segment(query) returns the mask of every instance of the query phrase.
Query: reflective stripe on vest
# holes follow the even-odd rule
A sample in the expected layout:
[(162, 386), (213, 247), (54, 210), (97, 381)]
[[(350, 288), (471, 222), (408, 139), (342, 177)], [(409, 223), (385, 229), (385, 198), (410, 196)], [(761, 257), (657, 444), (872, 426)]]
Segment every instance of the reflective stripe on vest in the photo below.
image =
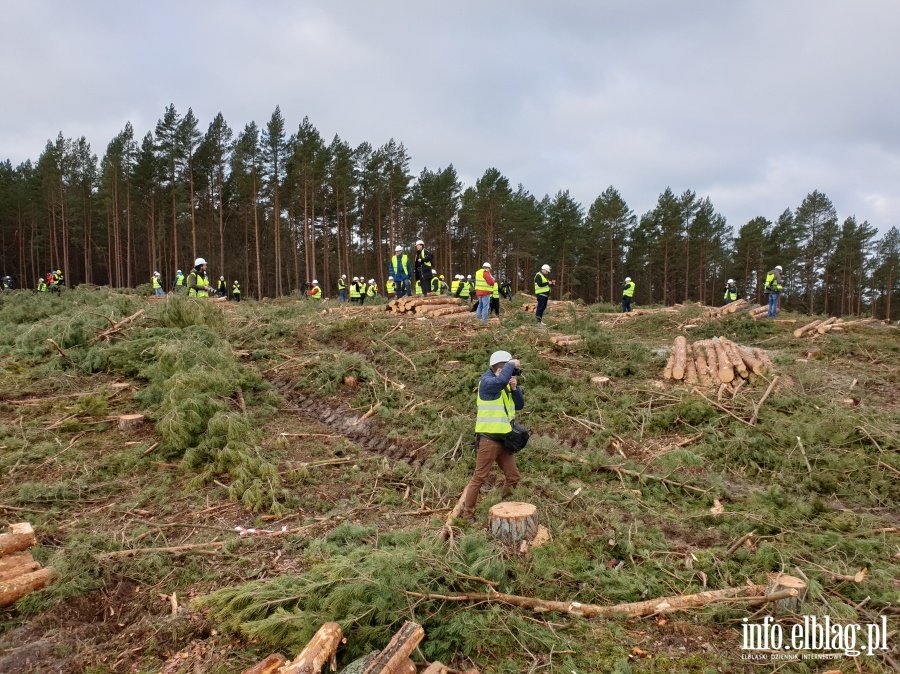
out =
[(731, 301), (736, 301), (738, 297), (738, 293), (736, 288), (733, 289), (726, 286), (724, 295), (724, 299)]
[(450, 291), (452, 295), (456, 295), (456, 293), (459, 287), (460, 281), (457, 279), (455, 279), (451, 282)]
[(161, 289), (161, 285), (158, 279), (158, 277), (154, 276), (152, 278), (152, 287), (154, 290), (157, 289)]
[(395, 293), (396, 285), (393, 280), (394, 279), (389, 278), (386, 283), (386, 290), (389, 294), (393, 294)]
[(314, 286), (310, 289), (310, 293), (313, 298), (317, 298), (321, 296), (321, 288), (318, 286)]
[(337, 286), (338, 290), (341, 291), (346, 290), (346, 283), (344, 279), (338, 279)]
[(511, 432), (512, 428), (511, 424), (515, 417), (515, 410), (510, 390), (507, 386), (501, 393), (500, 399), (487, 401), (480, 398), (480, 389), (477, 401), (477, 411), (475, 433), (484, 433), (497, 435)]
[(468, 298), (470, 295), (470, 286), (467, 280), (461, 280), (461, 290), (459, 296), (462, 298)]
[(430, 269), (432, 268), (432, 263), (425, 260), (426, 249), (425, 251), (424, 247), (422, 250), (417, 252), (417, 256), (421, 259), (423, 263), (423, 267)]
[(440, 278), (436, 276), (431, 278), (431, 292), (436, 293), (440, 292)]
[(402, 270), (405, 275), (409, 276), (409, 261), (407, 255), (403, 253), (402, 257), (398, 255), (394, 255), (391, 259), (390, 267), (391, 267), (391, 275), (398, 275), (400, 272), (398, 265), (402, 265)]
[[(550, 292), (549, 280), (544, 276), (542, 272), (538, 272), (535, 276), (534, 291), (535, 295), (545, 294)], [(540, 286), (538, 282), (539, 281), (546, 285)]]
[(500, 299), (499, 283), (495, 282), (491, 296), (494, 299)]
[(417, 280), (415, 284), (415, 295), (422, 295), (422, 290), (420, 281)]
[(765, 289), (770, 290), (778, 291), (782, 290), (782, 285), (776, 280), (774, 271), (770, 271), (766, 276), (765, 285)]
[(633, 297), (636, 283), (632, 281), (627, 284), (623, 290), (623, 296), (628, 297)]
[(361, 294), (358, 283), (351, 283), (350, 288), (350, 298), (359, 298)]
[[(208, 278), (193, 270), (190, 274), (195, 276), (195, 288), (189, 288), (189, 296), (205, 298), (209, 296), (207, 290), (208, 282)], [(202, 289), (197, 289), (198, 287), (202, 287)]]
[[(480, 291), (485, 292), (492, 292), (493, 286), (489, 285), (485, 279), (486, 269), (482, 268), (476, 272), (475, 277), (475, 288), (476, 292)], [(494, 285), (496, 286), (496, 282)]]
[(368, 285), (366, 291), (366, 295), (369, 297), (374, 297), (376, 293), (376, 290), (374, 284), (372, 285)]

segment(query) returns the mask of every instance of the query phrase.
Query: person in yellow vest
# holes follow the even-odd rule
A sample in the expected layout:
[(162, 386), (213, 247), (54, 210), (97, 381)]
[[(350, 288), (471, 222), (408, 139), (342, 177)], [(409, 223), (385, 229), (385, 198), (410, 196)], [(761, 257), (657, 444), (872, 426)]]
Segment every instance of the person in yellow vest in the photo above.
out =
[(352, 281), (350, 285), (350, 289), (349, 293), (350, 303), (362, 303), (358, 277), (353, 277)]
[(430, 291), (436, 295), (441, 295), (441, 283), (439, 275), (432, 275), (430, 282)]
[(235, 279), (231, 290), (231, 294), (233, 301), (239, 302), (241, 299), (241, 288), (239, 282)]
[(422, 291), (421, 282), (417, 279), (415, 282), (415, 295), (418, 296), (422, 296)]
[(373, 299), (378, 295), (378, 289), (374, 279), (369, 279), (368, 284), (366, 288), (366, 296)]
[(480, 378), (477, 397), (477, 413), (475, 427), (477, 442), (477, 451), (475, 471), (465, 490), (464, 504), (462, 516), (467, 519), (473, 519), (480, 490), (487, 478), (494, 463), (498, 464), (505, 476), (502, 494), (503, 499), (508, 497), (521, 479), (514, 456), (504, 445), (504, 437), (511, 432), (516, 411), (524, 408), (525, 402), (523, 392), (518, 386), (515, 374), (521, 364), (507, 351), (496, 351), (489, 358), (489, 368)]
[(188, 296), (192, 297), (207, 298), (211, 292), (216, 290), (210, 285), (207, 273), (207, 264), (204, 258), (196, 258), (194, 268), (188, 275), (186, 285), (188, 289)]
[(317, 280), (313, 278), (312, 284), (307, 293), (308, 296), (313, 299), (323, 299), (322, 291)]
[(738, 298), (738, 291), (734, 279), (728, 279), (726, 287), (724, 293), (724, 303), (728, 304), (737, 300)]
[(341, 275), (337, 282), (337, 286), (339, 293), (339, 302), (347, 302), (347, 292), (346, 275)]
[(39, 277), (37, 281), (37, 292), (41, 293), (45, 293), (48, 291), (48, 287), (46, 281), (43, 277)]
[(767, 273), (765, 281), (765, 292), (769, 294), (768, 303), (768, 318), (776, 318), (777, 316), (780, 293), (783, 289), (782, 282), (782, 267), (779, 264)]
[(177, 269), (175, 277), (173, 283), (173, 289), (175, 293), (179, 293), (185, 288), (186, 278), (181, 269)]
[(409, 257), (403, 252), (404, 250), (400, 244), (395, 247), (395, 255), (391, 257), (389, 264), (389, 274), (395, 281), (397, 295), (397, 299), (412, 294), (412, 289), (410, 283), (410, 271)]
[(500, 290), (501, 284), (499, 281), (495, 281), (490, 302), (490, 312), (494, 313), (499, 320), (500, 315), (500, 300), (501, 294)]
[(631, 305), (636, 285), (630, 277), (626, 277), (623, 285), (622, 304), (622, 309), (623, 313), (627, 313), (631, 312)]
[(161, 297), (165, 295), (162, 287), (161, 280), (160, 281), (161, 276), (158, 271), (154, 271), (151, 280), (151, 284), (154, 291), (155, 296)]
[(386, 282), (386, 292), (389, 297), (394, 296), (396, 291), (396, 285), (392, 277), (389, 276)]
[(449, 294), (449, 287), (445, 280), (444, 275), (439, 275), (440, 284), (441, 290), (441, 294)]
[(537, 299), (537, 305), (535, 313), (537, 322), (542, 325), (542, 318), (548, 304), (551, 288), (556, 283), (555, 280), (551, 280), (545, 275), (550, 273), (551, 269), (549, 265), (544, 264), (534, 278), (534, 292)]
[(228, 292), (227, 291), (227, 284), (224, 276), (220, 276), (217, 284), (217, 288), (216, 295), (223, 297), (227, 297)]
[(491, 264), (488, 262), (484, 262), (482, 268), (477, 271), (475, 277), (475, 292), (477, 300), (476, 318), (481, 320), (487, 324), (490, 307), (490, 300), (496, 283), (491, 274)]
[(431, 285), (431, 280), (434, 274), (433, 267), (433, 256), (425, 247), (424, 241), (420, 239), (415, 242), (416, 251), (414, 258), (414, 276), (417, 282), (424, 291), (424, 295), (427, 296)]
[(453, 280), (450, 287), (450, 294), (454, 297), (460, 297), (461, 287), (461, 283), (463, 279), (463, 275), (456, 275)]
[[(463, 299), (468, 300), (471, 294), (471, 288), (467, 279), (461, 278), (460, 283), (460, 287), (458, 297)], [(471, 275), (467, 278), (471, 279)]]

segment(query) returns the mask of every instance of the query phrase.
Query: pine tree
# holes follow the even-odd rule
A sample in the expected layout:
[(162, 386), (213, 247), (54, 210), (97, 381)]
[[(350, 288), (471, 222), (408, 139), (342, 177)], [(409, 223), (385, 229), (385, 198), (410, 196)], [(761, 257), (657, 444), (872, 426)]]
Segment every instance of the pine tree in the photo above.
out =
[(265, 185), (271, 200), (274, 228), (274, 250), (275, 294), (277, 298), (283, 294), (282, 276), (281, 235), (280, 219), (281, 215), (280, 192), (280, 183), (286, 147), (284, 119), (280, 110), (280, 106), (276, 106), (263, 134), (262, 145), (265, 170)]
[(622, 275), (625, 253), (625, 245), (631, 229), (636, 225), (636, 217), (620, 194), (613, 186), (609, 186), (593, 203), (589, 209), (586, 220), (586, 225), (591, 232), (595, 258), (595, 302), (602, 302), (602, 287), (608, 288), (609, 301), (614, 304), (616, 300), (617, 280)]

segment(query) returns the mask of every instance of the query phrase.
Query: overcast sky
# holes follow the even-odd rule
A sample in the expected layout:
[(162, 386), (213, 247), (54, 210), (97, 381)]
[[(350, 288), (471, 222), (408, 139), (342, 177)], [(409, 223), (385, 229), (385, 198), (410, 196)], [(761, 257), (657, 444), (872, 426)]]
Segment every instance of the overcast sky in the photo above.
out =
[(153, 1), (0, 0), (0, 159), (36, 159), (49, 138), (85, 136), (101, 157), (109, 140), (131, 120), (139, 137), (154, 128), (169, 102), (183, 115), (192, 106), (203, 131), (219, 110), (236, 133), (251, 120), (263, 126), (279, 104), (291, 133), (307, 115), (328, 142), (336, 133), (354, 146), (366, 140), (377, 147), (393, 137), (408, 148), (413, 174), (454, 164), (465, 185), (471, 185), (491, 166), (539, 197), (567, 189), (586, 209), (609, 184), (615, 186), (638, 216), (651, 208), (665, 187), (707, 196), (735, 229), (759, 214), (772, 220), (817, 188), (832, 200), (842, 220), (851, 214), (884, 230), (900, 223), (900, 37), (900, 3), (896, 0), (555, 0), (479, 1), (371, 0), (316, 2), (261, 0)]

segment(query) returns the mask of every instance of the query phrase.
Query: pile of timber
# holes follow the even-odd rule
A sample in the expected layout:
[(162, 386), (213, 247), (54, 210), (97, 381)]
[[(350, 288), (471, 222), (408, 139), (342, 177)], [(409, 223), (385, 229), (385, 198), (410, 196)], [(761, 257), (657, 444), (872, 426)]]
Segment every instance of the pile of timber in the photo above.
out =
[(45, 586), (56, 578), (56, 572), (51, 568), (42, 568), (40, 564), (34, 560), (28, 549), (36, 544), (35, 534), (31, 525), (27, 523), (11, 524), (8, 532), (0, 535), (0, 608), (8, 607), (23, 597)]
[[(244, 670), (242, 674), (319, 674), (327, 663), (330, 671), (335, 671), (337, 651), (341, 644), (346, 642), (339, 624), (331, 622), (324, 624), (301, 652), (291, 661), (280, 654), (273, 654), (254, 666)], [(346, 674), (416, 674), (417, 668), (410, 657), (425, 636), (424, 630), (419, 624), (407, 621), (396, 633), (384, 650), (367, 656), (348, 665), (342, 672)], [(423, 670), (423, 674), (447, 674), (448, 668), (440, 662), (433, 662)], [(473, 668), (463, 674), (478, 674)]]
[[(547, 306), (548, 310), (570, 307), (577, 309), (584, 309), (584, 307), (572, 301), (562, 300), (554, 300), (550, 299)], [(537, 299), (534, 295), (530, 295), (526, 293), (519, 293), (519, 295), (527, 299), (534, 301), (534, 304), (527, 304), (523, 305), (523, 310), (532, 313), (536, 311), (536, 306)]]
[(469, 312), (471, 308), (463, 303), (462, 299), (447, 296), (421, 297), (414, 296), (391, 300), (386, 306), (388, 312), (400, 315), (408, 315), (438, 317), (455, 314)]
[(719, 307), (714, 307), (709, 309), (706, 314), (706, 317), (715, 319), (719, 318), (742, 311), (752, 310), (752, 305), (742, 298)]
[(717, 337), (688, 344), (684, 336), (677, 336), (674, 341), (674, 346), (664, 371), (664, 379), (682, 380), (688, 384), (699, 384), (704, 386), (728, 384), (737, 378), (749, 379), (751, 375), (761, 375), (770, 372), (772, 368), (772, 362), (763, 349), (743, 347), (723, 337)]
[(757, 320), (764, 319), (768, 317), (768, 306), (758, 306), (750, 309), (750, 315), (753, 320)]
[(579, 335), (565, 335), (559, 334), (550, 336), (550, 341), (555, 345), (568, 348), (580, 345), (583, 343), (583, 338)]
[(845, 321), (836, 317), (830, 318), (817, 320), (794, 330), (794, 336), (798, 338), (806, 336), (813, 336), (831, 333), (840, 333), (849, 328), (861, 325), (870, 325), (882, 323), (879, 319), (869, 318), (852, 321)]

